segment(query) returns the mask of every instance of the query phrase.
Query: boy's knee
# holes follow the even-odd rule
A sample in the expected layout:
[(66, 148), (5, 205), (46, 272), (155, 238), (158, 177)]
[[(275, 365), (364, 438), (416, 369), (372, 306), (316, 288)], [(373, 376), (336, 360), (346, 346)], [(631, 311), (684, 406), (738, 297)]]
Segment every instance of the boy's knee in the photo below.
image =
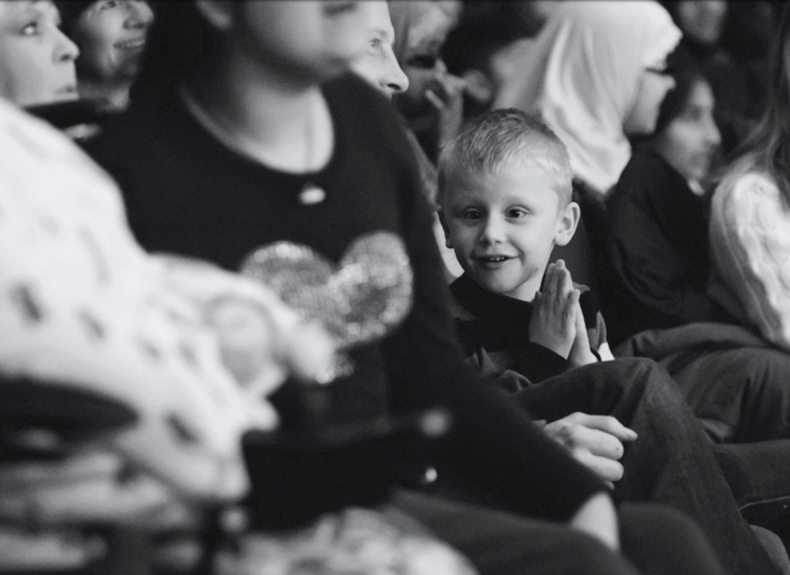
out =
[(655, 398), (659, 396), (665, 396), (676, 401), (685, 401), (679, 388), (674, 380), (665, 369), (653, 360), (648, 358), (622, 358), (614, 361), (622, 362), (620, 367), (621, 371), (618, 380), (624, 394), (641, 397), (648, 396)]

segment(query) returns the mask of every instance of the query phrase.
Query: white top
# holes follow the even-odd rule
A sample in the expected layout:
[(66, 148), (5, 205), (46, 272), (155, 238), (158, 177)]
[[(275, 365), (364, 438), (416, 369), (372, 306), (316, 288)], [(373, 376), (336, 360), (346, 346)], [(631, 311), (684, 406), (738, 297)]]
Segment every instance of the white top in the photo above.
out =
[(718, 186), (713, 197), (710, 228), (710, 240), (713, 271), (710, 287), (710, 295), (725, 306), (728, 311), (745, 323), (752, 326), (767, 340), (786, 350), (790, 350), (790, 206), (772, 178), (766, 174), (752, 170), (738, 170), (728, 175)]
[[(20, 374), (104, 395), (126, 404), (139, 414), (139, 422), (103, 442), (180, 492), (208, 499), (239, 497), (248, 486), (240, 454), (240, 433), (251, 427), (271, 427), (277, 422), (271, 406), (263, 401), (251, 401), (223, 364), (210, 310), (234, 298), (261, 308), (275, 339), (294, 330), (297, 316), (255, 282), (210, 266), (148, 255), (136, 242), (128, 228), (121, 196), (115, 183), (64, 135), (0, 99), (0, 367), (0, 374)], [(274, 369), (273, 377), (285, 377), (284, 369)], [(280, 358), (274, 353), (268, 359), (274, 365)]]

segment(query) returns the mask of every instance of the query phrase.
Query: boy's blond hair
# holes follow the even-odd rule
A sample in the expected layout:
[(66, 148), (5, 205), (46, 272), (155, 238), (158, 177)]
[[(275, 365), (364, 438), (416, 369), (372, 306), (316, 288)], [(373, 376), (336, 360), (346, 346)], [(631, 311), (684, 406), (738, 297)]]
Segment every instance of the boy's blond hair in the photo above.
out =
[(437, 200), (440, 204), (445, 191), (448, 175), (453, 173), (475, 171), (496, 172), (501, 166), (517, 162), (540, 167), (556, 177), (554, 188), (560, 197), (560, 205), (565, 206), (571, 201), (572, 187), (572, 173), (567, 149), (557, 135), (542, 122), (515, 108), (493, 110), (474, 120), (467, 125), (444, 147), (439, 160), (439, 187)]

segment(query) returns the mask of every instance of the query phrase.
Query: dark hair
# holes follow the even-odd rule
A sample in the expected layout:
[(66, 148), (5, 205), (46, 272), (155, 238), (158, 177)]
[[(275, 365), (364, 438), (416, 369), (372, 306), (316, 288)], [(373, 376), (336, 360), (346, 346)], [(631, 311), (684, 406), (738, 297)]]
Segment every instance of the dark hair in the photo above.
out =
[(785, 47), (790, 40), (790, 5), (786, 4), (783, 9), (779, 28), (773, 44), (768, 77), (768, 98), (767, 105), (760, 121), (744, 142), (735, 152), (736, 161), (732, 163), (738, 168), (749, 163), (768, 172), (786, 198), (790, 199), (790, 78), (787, 71), (790, 61), (785, 54)]
[(180, 0), (172, 1), (154, 0), (149, 2), (155, 14), (154, 22), (149, 31), (146, 49), (143, 57), (140, 74), (132, 89), (131, 98), (135, 101), (141, 101), (148, 98), (156, 98), (168, 93), (201, 61), (204, 55), (209, 52), (215, 39), (214, 31), (198, 11), (194, 0)]
[(660, 107), (655, 129), (651, 137), (659, 134), (683, 112), (689, 101), (694, 88), (702, 82), (710, 86), (710, 83), (701, 70), (694, 66), (686, 65), (671, 69), (670, 74), (675, 81), (675, 85), (666, 95)]
[(58, 9), (61, 19), (61, 28), (66, 35), (71, 37), (75, 25), (85, 11), (98, 0), (55, 0), (54, 4)]

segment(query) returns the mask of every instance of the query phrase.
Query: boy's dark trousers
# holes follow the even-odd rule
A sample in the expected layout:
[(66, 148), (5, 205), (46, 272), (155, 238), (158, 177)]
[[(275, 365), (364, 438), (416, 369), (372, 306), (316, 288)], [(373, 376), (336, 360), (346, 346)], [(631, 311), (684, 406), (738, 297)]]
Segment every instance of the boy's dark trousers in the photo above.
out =
[[(734, 573), (771, 573), (766, 553), (743, 518), (717, 458), (727, 461), (740, 501), (756, 502), (777, 496), (776, 485), (745, 482), (741, 478), (749, 472), (738, 474), (738, 462), (751, 465), (741, 446), (712, 445), (672, 378), (655, 361), (639, 358), (628, 358), (582, 366), (533, 385), (513, 395), (514, 399), (536, 419), (556, 420), (577, 411), (590, 414), (611, 415), (640, 435), (636, 441), (625, 445), (625, 453), (621, 461), (625, 470), (623, 478), (616, 485), (614, 495), (617, 501), (664, 503), (687, 512), (702, 526), (725, 564)], [(790, 461), (775, 461), (789, 468)], [(790, 468), (781, 476), (790, 476)], [(766, 563), (764, 572), (759, 566)]]

